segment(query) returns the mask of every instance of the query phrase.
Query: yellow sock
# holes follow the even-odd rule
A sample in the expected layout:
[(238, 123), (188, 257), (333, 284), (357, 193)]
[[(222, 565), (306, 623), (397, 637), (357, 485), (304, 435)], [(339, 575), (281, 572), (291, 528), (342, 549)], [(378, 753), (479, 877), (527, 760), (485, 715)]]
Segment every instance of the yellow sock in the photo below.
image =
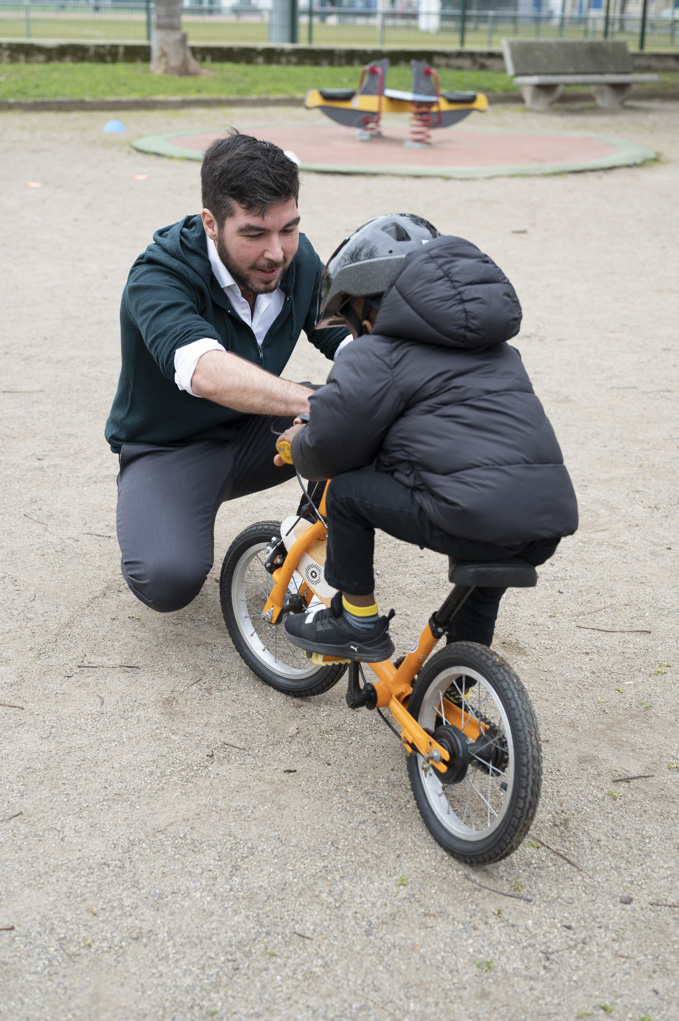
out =
[(367, 617), (376, 616), (378, 613), (378, 604), (375, 602), (368, 606), (357, 606), (353, 604), (343, 594), (342, 599), (342, 604), (345, 611), (353, 616), (360, 617)]

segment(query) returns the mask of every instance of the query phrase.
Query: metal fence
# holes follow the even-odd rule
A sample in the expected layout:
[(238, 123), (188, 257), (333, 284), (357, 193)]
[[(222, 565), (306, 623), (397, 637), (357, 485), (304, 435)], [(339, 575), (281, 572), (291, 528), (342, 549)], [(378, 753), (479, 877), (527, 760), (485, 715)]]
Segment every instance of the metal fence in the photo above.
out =
[[(640, 15), (610, 14), (608, 5), (573, 15), (509, 10), (478, 10), (464, 2), (437, 10), (434, 16), (426, 0), (393, 0), (392, 7), (342, 6), (327, 0), (308, 6), (299, 5), (292, 30), (293, 42), (326, 46), (413, 47), (420, 49), (498, 48), (503, 37), (588, 39), (607, 38), (625, 39), (631, 49), (674, 49), (679, 42), (679, 8), (668, 7), (648, 12), (645, 23)], [(115, 0), (83, 0), (75, 2), (25, 0), (15, 3), (0, 2), (0, 38), (13, 39), (88, 41), (149, 41), (153, 19), (153, 0)], [(264, 44), (281, 41), (272, 34), (272, 0), (260, 3), (238, 2), (227, 5), (187, 3), (183, 6), (182, 25), (191, 44)]]

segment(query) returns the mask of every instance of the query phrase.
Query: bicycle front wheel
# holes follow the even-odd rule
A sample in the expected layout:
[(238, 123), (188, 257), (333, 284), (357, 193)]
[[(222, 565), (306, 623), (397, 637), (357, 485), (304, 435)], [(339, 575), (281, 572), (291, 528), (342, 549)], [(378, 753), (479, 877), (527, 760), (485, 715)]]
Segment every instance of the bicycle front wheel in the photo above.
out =
[(444, 777), (418, 753), (412, 752), (407, 761), (410, 783), (423, 820), (437, 841), (456, 858), (470, 864), (487, 864), (501, 860), (519, 847), (529, 829), (538, 806), (542, 776), (541, 751), (537, 722), (527, 692), (508, 664), (495, 652), (472, 642), (453, 643), (433, 656), (420, 673), (409, 702), (409, 711), (420, 725), (451, 751), (451, 766)]
[(273, 688), (293, 696), (308, 696), (323, 693), (336, 684), (346, 669), (344, 664), (322, 667), (313, 664), (301, 649), (289, 642), (281, 618), (274, 624), (264, 619), (262, 611), (275, 582), (265, 564), (269, 551), (281, 543), (279, 523), (267, 521), (254, 524), (242, 532), (234, 541), (225, 555), (220, 576), (220, 601), (225, 624), (235, 647), (242, 658), (254, 673)]

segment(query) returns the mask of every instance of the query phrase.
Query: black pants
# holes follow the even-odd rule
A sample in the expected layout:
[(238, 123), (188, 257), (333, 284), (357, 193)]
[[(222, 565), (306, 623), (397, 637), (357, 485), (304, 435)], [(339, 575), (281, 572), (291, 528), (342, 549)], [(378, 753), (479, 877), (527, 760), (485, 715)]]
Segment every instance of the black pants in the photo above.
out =
[(296, 475), (293, 466), (276, 467), (273, 462), (276, 435), (292, 424), (292, 420), (253, 415), (235, 440), (228, 442), (203, 441), (180, 447), (134, 444), (124, 445), (121, 451), (118, 482), (117, 532), (122, 555), (122, 573), (132, 592), (149, 607), (162, 612), (178, 610), (190, 603), (201, 589), (214, 561), (214, 523), (219, 508), (224, 502), (276, 486)]
[[(410, 490), (386, 473), (365, 470), (345, 473), (332, 480), (327, 495), (328, 544), (325, 574), (329, 584), (350, 595), (369, 595), (375, 588), (373, 569), (375, 533), (378, 529), (406, 542), (451, 556), (457, 560), (495, 561), (517, 556), (536, 566), (548, 560), (558, 545), (559, 539), (537, 541), (510, 548), (453, 536), (432, 523), (423, 513)], [(474, 590), (454, 619), (451, 640), (467, 640), (490, 646), (500, 601), (505, 590), (479, 587)]]

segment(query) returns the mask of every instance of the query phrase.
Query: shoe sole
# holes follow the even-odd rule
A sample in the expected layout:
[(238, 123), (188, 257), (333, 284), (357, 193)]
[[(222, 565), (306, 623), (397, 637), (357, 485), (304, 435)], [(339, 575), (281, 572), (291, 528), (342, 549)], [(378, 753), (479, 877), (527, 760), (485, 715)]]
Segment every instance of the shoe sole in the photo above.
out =
[(349, 642), (343, 645), (324, 646), (293, 635), (286, 631), (287, 637), (291, 643), (308, 652), (331, 657), (342, 658), (353, 661), (374, 662), (381, 662), (391, 658), (395, 651), (395, 647), (390, 639), (384, 640), (373, 648), (363, 647), (359, 653), (357, 644)]

